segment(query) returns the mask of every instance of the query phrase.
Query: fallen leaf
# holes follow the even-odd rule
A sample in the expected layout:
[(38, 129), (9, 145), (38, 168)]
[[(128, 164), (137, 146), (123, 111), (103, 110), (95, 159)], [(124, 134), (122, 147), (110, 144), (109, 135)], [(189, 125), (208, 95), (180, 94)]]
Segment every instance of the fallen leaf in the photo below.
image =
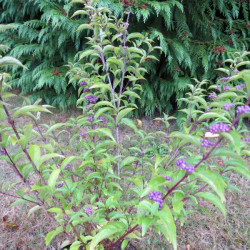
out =
[(137, 120), (138, 126), (142, 127), (142, 121), (138, 119)]
[(14, 223), (7, 222), (5, 217), (3, 217), (2, 220), (5, 227), (16, 228), (18, 227), (18, 225)]

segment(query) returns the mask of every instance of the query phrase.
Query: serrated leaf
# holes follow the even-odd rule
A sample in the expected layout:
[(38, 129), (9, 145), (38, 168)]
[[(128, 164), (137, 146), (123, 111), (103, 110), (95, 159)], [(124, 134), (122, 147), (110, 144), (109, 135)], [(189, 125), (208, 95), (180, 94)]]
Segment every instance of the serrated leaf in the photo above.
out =
[(174, 249), (177, 250), (177, 244), (176, 231), (176, 227), (174, 221), (173, 216), (171, 211), (167, 205), (164, 205), (162, 209), (158, 213), (158, 217), (159, 215), (160, 220), (163, 224), (167, 232), (167, 236), (166, 234), (165, 236), (170, 243), (172, 243)]
[(127, 226), (122, 222), (112, 222), (102, 227), (100, 231), (94, 236), (89, 246), (89, 249), (91, 250), (95, 250), (97, 245), (104, 239), (110, 238), (112, 236), (118, 233), (124, 232), (127, 228)]
[(59, 175), (61, 170), (60, 169), (56, 169), (54, 170), (53, 170), (48, 180), (48, 185), (53, 188), (55, 187), (57, 179), (58, 179)]
[(193, 174), (197, 177), (198, 177), (205, 182), (217, 193), (223, 203), (225, 201), (224, 192), (226, 184), (223, 179), (222, 176), (215, 172), (210, 170), (206, 170), (200, 169), (201, 170), (196, 170)]
[(116, 121), (117, 125), (118, 124), (120, 120), (124, 117), (129, 113), (135, 109), (133, 108), (126, 108), (122, 110), (117, 114)]
[(216, 118), (220, 118), (223, 122), (224, 121), (228, 123), (230, 123), (230, 121), (226, 118), (225, 117), (225, 116), (218, 113), (212, 112), (208, 112), (210, 113), (205, 113), (201, 115), (198, 119), (198, 121), (208, 120), (209, 119), (214, 118), (212, 119)]
[(28, 217), (36, 211), (42, 208), (41, 206), (37, 205), (33, 207), (29, 210), (28, 215)]
[(201, 197), (201, 198), (206, 200), (210, 202), (219, 208), (224, 216), (226, 217), (226, 212), (224, 204), (223, 204), (219, 198), (219, 197), (212, 193), (206, 192), (199, 192), (201, 193), (197, 193), (196, 196)]
[(48, 246), (54, 237), (55, 237), (59, 234), (63, 232), (63, 227), (61, 226), (57, 228), (55, 228), (57, 229), (50, 232), (46, 235), (45, 240), (46, 246)]
[(36, 112), (40, 111), (44, 112), (53, 113), (50, 111), (45, 107), (38, 105), (28, 105), (20, 108), (14, 113), (13, 118), (15, 118), (19, 116), (20, 115), (24, 115), (29, 112)]

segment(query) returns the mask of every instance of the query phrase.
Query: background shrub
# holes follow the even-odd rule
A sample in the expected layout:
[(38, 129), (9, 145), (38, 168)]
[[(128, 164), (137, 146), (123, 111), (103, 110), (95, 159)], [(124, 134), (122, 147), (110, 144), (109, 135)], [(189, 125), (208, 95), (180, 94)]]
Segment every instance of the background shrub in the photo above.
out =
[[(176, 99), (181, 98), (187, 89), (187, 84), (191, 83), (190, 76), (199, 78), (215, 80), (217, 74), (212, 68), (221, 67), (224, 60), (230, 57), (232, 52), (249, 46), (249, 19), (248, 15), (249, 1), (239, 1), (231, 0), (227, 1), (207, 0), (202, 2), (193, 0), (189, 1), (173, 0), (169, 1), (131, 0), (100, 0), (98, 5), (109, 7), (117, 17), (123, 15), (124, 8), (131, 7), (131, 23), (129, 28), (130, 32), (141, 31), (149, 33), (149, 37), (162, 47), (163, 53), (159, 52), (155, 54), (160, 61), (152, 61), (148, 58), (146, 81), (141, 82), (144, 91), (141, 97), (139, 113), (149, 115), (159, 112), (168, 112), (176, 107)], [(70, 0), (38, 1), (29, 1), (21, 2), (13, 0), (2, 0), (0, 4), (1, 15), (0, 23), (16, 23), (17, 29), (12, 31), (7, 31), (0, 36), (0, 43), (4, 43), (15, 49), (11, 50), (10, 54), (21, 59), (29, 68), (28, 72), (15, 68), (12, 73), (13, 77), (11, 84), (15, 87), (20, 87), (24, 94), (33, 93), (32, 98), (42, 97), (49, 104), (55, 105), (61, 108), (65, 108), (76, 103), (77, 89), (75, 84), (67, 86), (67, 79), (63, 78), (66, 71), (64, 66), (69, 60), (73, 61), (73, 56), (77, 51), (86, 49), (84, 43), (85, 31), (75, 32), (79, 24), (79, 19), (69, 19), (74, 10), (69, 4)]]

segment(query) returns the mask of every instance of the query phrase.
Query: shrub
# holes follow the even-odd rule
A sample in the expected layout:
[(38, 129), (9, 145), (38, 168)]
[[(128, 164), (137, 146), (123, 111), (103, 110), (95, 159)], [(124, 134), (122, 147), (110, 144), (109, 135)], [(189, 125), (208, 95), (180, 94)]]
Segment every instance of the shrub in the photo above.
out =
[[(6, 74), (2, 73), (0, 79), (1, 120), (7, 117), (9, 126), (1, 126), (1, 159), (6, 160), (27, 188), (16, 191), (16, 195), (21, 201), (35, 204), (28, 214), (42, 208), (58, 222), (54, 230), (48, 233), (45, 239), (47, 246), (59, 233), (65, 233), (66, 237), (72, 241), (71, 249), (77, 249), (81, 246), (91, 249), (111, 249), (118, 246), (125, 250), (129, 238), (137, 238), (145, 235), (148, 230), (153, 230), (164, 235), (169, 242), (177, 249), (175, 221), (179, 220), (183, 224), (190, 211), (184, 204), (189, 201), (195, 209), (200, 199), (207, 200), (217, 207), (226, 216), (224, 191), (229, 185), (227, 177), (233, 170), (249, 178), (249, 173), (245, 158), (250, 155), (247, 147), (250, 140), (242, 134), (246, 131), (242, 119), (249, 114), (250, 99), (245, 92), (250, 90), (249, 70), (238, 71), (239, 67), (249, 64), (245, 59), (250, 53), (246, 52), (235, 54), (235, 59), (229, 59), (230, 68), (219, 68), (228, 78), (222, 77), (217, 85), (211, 85), (208, 102), (205, 94), (208, 81), (196, 81), (196, 85), (188, 85), (190, 92), (181, 101), (187, 103), (187, 108), (180, 111), (186, 115), (182, 122), (183, 131), (175, 131), (168, 134), (162, 131), (149, 134), (136, 126), (133, 121), (125, 117), (136, 107), (132, 98), (139, 98), (140, 88), (136, 81), (143, 79), (141, 72), (145, 71), (143, 65), (147, 58), (156, 59), (151, 54), (158, 48), (152, 46), (152, 40), (139, 33), (128, 33), (130, 11), (126, 12), (125, 21), (115, 18), (107, 8), (96, 8), (87, 0), (84, 10), (76, 11), (74, 15), (87, 14), (92, 21), (88, 24), (83, 24), (78, 28), (90, 30), (92, 36), (87, 38), (91, 49), (81, 52), (79, 64), (71, 65), (68, 75), (72, 81), (77, 81), (79, 85), (79, 95), (78, 104), (84, 114), (67, 122), (45, 127), (46, 131), (41, 130), (35, 112), (49, 112), (47, 105), (30, 105), (19, 108), (10, 113), (4, 100), (13, 94), (6, 92)], [(129, 147), (125, 146), (120, 134), (121, 126), (128, 126), (132, 131), (128, 137)], [(18, 127), (14, 121), (20, 116), (29, 116), (34, 124)], [(60, 144), (59, 136), (63, 133), (64, 129), (71, 133), (70, 141), (66, 145)], [(19, 61), (12, 58), (1, 57), (0, 66), (8, 64), (21, 65)], [(3, 185), (0, 194), (8, 196), (15, 184)], [(163, 138), (160, 144), (161, 151), (157, 153), (152, 145), (159, 137)], [(160, 120), (169, 128), (168, 120), (173, 118), (166, 116)], [(20, 150), (11, 150), (16, 143)], [(42, 140), (33, 142), (34, 137)], [(85, 64), (80, 63), (82, 59), (86, 60)]]

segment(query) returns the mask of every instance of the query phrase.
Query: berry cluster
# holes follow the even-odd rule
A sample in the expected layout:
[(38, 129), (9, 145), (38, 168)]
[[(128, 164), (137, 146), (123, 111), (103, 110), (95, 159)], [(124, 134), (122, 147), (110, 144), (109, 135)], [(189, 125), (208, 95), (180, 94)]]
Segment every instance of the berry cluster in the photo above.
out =
[(91, 96), (89, 95), (84, 98), (88, 101), (90, 102), (88, 103), (94, 104), (98, 99), (99, 98), (95, 96)]
[(93, 116), (88, 116), (87, 119), (88, 120), (86, 121), (93, 122)]
[(228, 110), (235, 106), (235, 104), (233, 103), (226, 103), (228, 104), (224, 104), (223, 107), (225, 110)]
[(241, 85), (237, 85), (236, 88), (235, 86), (236, 90), (240, 90), (245, 87), (246, 87), (246, 84), (239, 84)]
[(208, 96), (208, 97), (212, 99), (212, 98), (216, 98), (218, 96), (214, 93), (213, 93)]
[(203, 147), (207, 149), (208, 148), (215, 145), (214, 144), (214, 143), (206, 139), (203, 139), (202, 137), (201, 142), (201, 147)]
[(238, 114), (246, 114), (250, 112), (250, 107), (248, 105), (244, 105), (242, 106), (238, 106), (236, 112)]
[(90, 206), (86, 206), (88, 207), (84, 208), (84, 212), (89, 216), (91, 216), (93, 213), (93, 208)]
[(231, 76), (227, 77), (223, 77), (218, 80), (222, 82), (226, 82), (229, 81), (231, 78)]
[(225, 86), (223, 89), (223, 91), (231, 90), (230, 89), (230, 87), (229, 86)]
[(227, 132), (231, 131), (230, 130), (229, 126), (228, 125), (228, 124), (221, 123), (217, 123), (212, 125), (211, 125), (209, 129), (211, 133)]
[(176, 165), (179, 166), (182, 170), (186, 170), (189, 174), (193, 173), (195, 169), (194, 166), (190, 165), (186, 165), (186, 161), (183, 159), (179, 159), (176, 161)]
[(161, 193), (157, 191), (151, 191), (148, 196), (149, 199), (155, 201), (153, 202), (157, 202), (159, 205), (158, 209), (161, 210), (162, 206), (163, 206), (163, 202)]
[(216, 54), (221, 53), (225, 51), (226, 51), (226, 49), (224, 45), (220, 45), (222, 46), (216, 46), (213, 48), (213, 52)]

